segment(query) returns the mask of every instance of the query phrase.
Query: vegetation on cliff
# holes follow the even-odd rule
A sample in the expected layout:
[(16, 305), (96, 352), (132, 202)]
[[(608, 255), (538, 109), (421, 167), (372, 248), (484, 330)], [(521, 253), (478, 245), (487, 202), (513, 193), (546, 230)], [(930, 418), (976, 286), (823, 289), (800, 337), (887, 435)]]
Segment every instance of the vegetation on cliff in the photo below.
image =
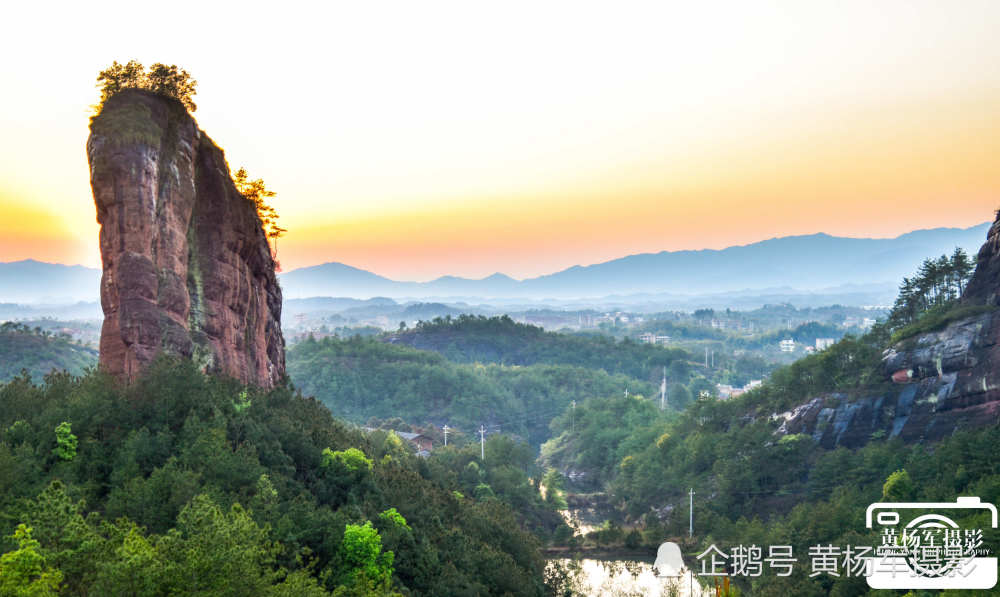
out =
[(100, 72), (97, 78), (101, 95), (98, 111), (113, 96), (128, 89), (140, 89), (177, 100), (189, 111), (194, 112), (198, 108), (192, 99), (196, 93), (197, 82), (184, 70), (174, 65), (155, 63), (147, 69), (139, 61), (131, 60), (123, 65), (114, 60), (111, 66)]
[[(151, 145), (159, 145), (163, 133), (153, 120), (148, 109), (144, 105), (136, 103), (124, 104), (114, 110), (104, 110), (110, 99), (128, 90), (139, 90), (175, 100), (188, 112), (195, 112), (197, 107), (193, 100), (198, 84), (187, 71), (176, 66), (156, 63), (147, 68), (137, 61), (131, 60), (125, 64), (114, 61), (111, 66), (99, 72), (97, 81), (100, 92), (100, 102), (95, 108), (95, 115), (91, 123), (92, 130), (109, 136), (119, 142), (144, 142)], [(287, 230), (278, 225), (279, 215), (268, 200), (277, 195), (266, 187), (262, 179), (251, 180), (245, 168), (241, 168), (233, 174), (233, 182), (237, 189), (246, 199), (254, 204), (266, 235), (272, 242), (272, 254), (276, 254), (277, 241)]]
[(891, 311), (884, 324), (894, 343), (921, 333), (938, 329), (951, 322), (984, 311), (970, 306), (963, 309), (956, 309), (963, 292), (974, 272), (975, 264), (962, 249), (956, 248), (951, 256), (943, 255), (935, 259), (925, 259), (914, 276), (904, 278)]
[(248, 200), (254, 204), (266, 235), (268, 239), (272, 241), (272, 257), (277, 255), (277, 239), (284, 235), (287, 230), (278, 225), (279, 215), (268, 200), (275, 197), (277, 193), (267, 188), (262, 178), (251, 180), (245, 168), (241, 167), (233, 176), (233, 181), (238, 191)]
[(200, 374), (191, 362), (159, 361), (135, 383), (125, 389), (96, 371), (81, 377), (52, 373), (40, 385), (22, 377), (0, 387), (0, 536), (0, 588), (26, 569), (18, 563), (35, 562), (26, 579), (40, 594), (83, 595), (92, 594), (335, 595), (542, 595), (542, 564), (534, 537), (519, 527), (509, 507), (499, 500), (475, 497), (440, 468), (415, 457), (393, 434), (362, 434), (333, 419), (325, 407), (282, 386), (269, 391), (248, 389), (231, 380)]

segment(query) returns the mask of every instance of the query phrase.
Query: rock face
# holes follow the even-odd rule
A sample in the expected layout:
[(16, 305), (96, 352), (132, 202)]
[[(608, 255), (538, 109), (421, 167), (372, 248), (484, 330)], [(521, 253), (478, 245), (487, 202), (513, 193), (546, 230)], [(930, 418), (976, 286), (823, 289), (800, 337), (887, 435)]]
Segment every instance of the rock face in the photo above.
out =
[(922, 334), (899, 343), (885, 352), (883, 362), (886, 380), (894, 383), (885, 390), (872, 392), (870, 396), (850, 397), (840, 394), (821, 396), (778, 416), (784, 419), (778, 433), (807, 433), (825, 447), (862, 445), (873, 437), (899, 437), (906, 441), (935, 441), (962, 429), (998, 424), (1000, 419), (1000, 311), (988, 308), (1000, 306), (1000, 213), (979, 253), (975, 272), (962, 297), (961, 303), (966, 306), (984, 306), (984, 310), (954, 322), (941, 330)]
[(93, 193), (97, 209), (103, 269), (101, 300), (105, 316), (100, 343), (100, 367), (129, 382), (161, 352), (190, 357), (205, 370), (228, 375), (249, 383), (271, 388), (285, 373), (284, 342), (280, 327), (281, 295), (268, 242), (253, 204), (236, 191), (223, 152), (202, 132), (178, 101), (137, 90), (127, 90), (110, 98), (92, 124), (87, 147)]

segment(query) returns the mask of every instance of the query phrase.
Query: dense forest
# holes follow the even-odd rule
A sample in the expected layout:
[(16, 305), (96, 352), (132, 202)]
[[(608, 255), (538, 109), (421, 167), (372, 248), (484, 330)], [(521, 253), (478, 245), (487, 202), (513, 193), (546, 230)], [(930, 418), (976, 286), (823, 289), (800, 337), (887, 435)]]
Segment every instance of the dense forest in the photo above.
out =
[(0, 327), (0, 382), (6, 382), (26, 371), (31, 376), (38, 379), (53, 370), (65, 370), (77, 375), (81, 374), (88, 368), (96, 365), (98, 357), (98, 350), (73, 341), (69, 336), (51, 332), (38, 327), (31, 327), (15, 322), (5, 322)]
[[(393, 433), (364, 434), (335, 420), (325, 407), (282, 386), (266, 393), (198, 372), (192, 363), (162, 360), (139, 382), (125, 389), (96, 371), (80, 377), (51, 373), (41, 384), (21, 376), (0, 388), (0, 553), (0, 594), (57, 595), (98, 595), (391, 595), (542, 595), (544, 590), (537, 540), (519, 525), (505, 501), (469, 490), (444, 463), (421, 460)], [(487, 479), (499, 490), (502, 471)]]
[(536, 446), (549, 437), (548, 423), (574, 400), (623, 393), (627, 389), (634, 394), (650, 395), (656, 390), (652, 384), (602, 370), (568, 365), (540, 364), (516, 367), (455, 363), (436, 353), (360, 337), (346, 339), (326, 338), (321, 340), (309, 339), (290, 347), (287, 358), (289, 376), (305, 394), (314, 396), (328, 406), (335, 415), (361, 423), (372, 417), (381, 419), (400, 418), (411, 423), (433, 422), (439, 426), (446, 424), (468, 433), (486, 424), (490, 431), (517, 435)]
[(539, 327), (517, 323), (507, 316), (490, 317), (462, 315), (456, 318), (448, 317), (419, 322), (414, 329), (403, 330), (389, 338), (390, 342), (404, 344), (415, 348), (437, 352), (456, 363), (494, 363), (502, 365), (526, 366), (539, 364), (566, 365), (604, 371), (610, 374), (620, 374), (658, 384), (663, 368), (690, 360), (691, 356), (684, 350), (637, 343), (627, 338), (619, 342), (604, 335), (576, 335), (548, 332)]

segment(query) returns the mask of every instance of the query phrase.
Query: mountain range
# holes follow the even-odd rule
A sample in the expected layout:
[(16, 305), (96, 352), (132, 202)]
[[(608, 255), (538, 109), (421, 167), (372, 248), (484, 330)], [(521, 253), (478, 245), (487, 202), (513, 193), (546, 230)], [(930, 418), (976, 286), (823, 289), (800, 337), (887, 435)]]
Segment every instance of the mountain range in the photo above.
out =
[(824, 233), (783, 237), (717, 250), (707, 249), (638, 254), (587, 266), (579, 265), (551, 274), (518, 281), (499, 272), (481, 280), (446, 276), (427, 282), (398, 281), (340, 263), (329, 263), (288, 271), (281, 278), (285, 298), (301, 298), (315, 296), (439, 298), (458, 297), (541, 299), (591, 298), (636, 295), (698, 295), (732, 293), (788, 291), (823, 292), (896, 288), (902, 277), (912, 275), (923, 259), (951, 252), (958, 246), (974, 256), (984, 241), (990, 224), (985, 223), (968, 228), (940, 228), (914, 231), (889, 239), (836, 237)]
[[(903, 277), (912, 275), (923, 259), (949, 253), (959, 246), (974, 256), (986, 238), (990, 222), (967, 228), (939, 228), (914, 231), (889, 239), (836, 237), (823, 233), (775, 238), (719, 250), (708, 249), (636, 254), (593, 265), (579, 265), (554, 273), (519, 281), (500, 272), (478, 280), (447, 275), (428, 282), (397, 281), (341, 263), (333, 262), (292, 270), (279, 276), (285, 298), (336, 297), (363, 299), (374, 297), (425, 299), (467, 298), (521, 300), (561, 300), (612, 297), (692, 297), (700, 295), (786, 295), (794, 292), (840, 295), (890, 296)], [(0, 264), (0, 303), (51, 304), (97, 300), (101, 270), (26, 260)]]

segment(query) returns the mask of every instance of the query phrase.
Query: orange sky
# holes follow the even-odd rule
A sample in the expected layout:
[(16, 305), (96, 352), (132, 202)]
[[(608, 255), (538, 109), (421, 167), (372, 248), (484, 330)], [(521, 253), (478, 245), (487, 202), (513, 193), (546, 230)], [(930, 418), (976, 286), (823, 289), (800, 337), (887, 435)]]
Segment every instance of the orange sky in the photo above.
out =
[(335, 260), (400, 279), (428, 279), (445, 273), (481, 277), (499, 271), (521, 278), (637, 252), (727, 246), (783, 235), (818, 232), (855, 236), (893, 236), (916, 228), (973, 225), (991, 219), (1000, 202), (1000, 59), (1000, 3), (894, 2), (735, 3), (700, 7), (687, 3), (510, 3), (489, 7), (464, 2), (313, 7), (290, 3), (236, 12), (194, 3), (163, 11), (133, 4), (70, 7), (58, 22), (23, 2), (11, 22), (25, 23), (0, 40), (5, 60), (0, 71), (10, 90), (0, 101), (0, 262), (27, 258), (98, 265), (97, 237), (84, 148), (95, 73), (113, 59), (176, 62), (199, 78), (198, 122), (226, 151), (233, 167), (244, 165), (280, 193), (275, 203), (288, 230), (278, 255), (285, 269)]

